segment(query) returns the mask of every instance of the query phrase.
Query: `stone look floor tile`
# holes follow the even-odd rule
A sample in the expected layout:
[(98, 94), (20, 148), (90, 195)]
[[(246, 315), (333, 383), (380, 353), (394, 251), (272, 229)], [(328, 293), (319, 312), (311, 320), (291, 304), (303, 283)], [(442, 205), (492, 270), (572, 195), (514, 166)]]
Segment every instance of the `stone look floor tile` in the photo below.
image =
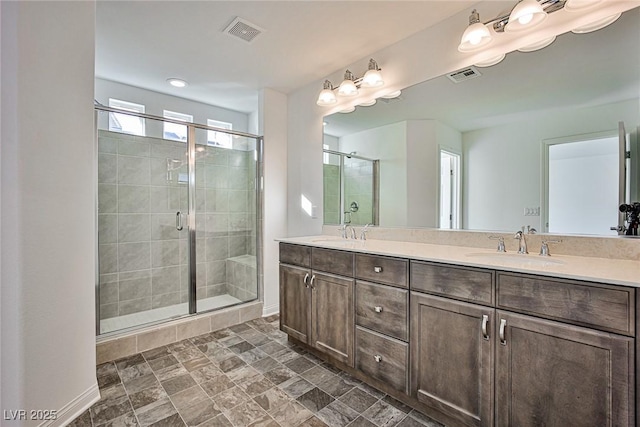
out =
[(285, 392), (278, 388), (275, 387), (258, 396), (254, 397), (254, 401), (259, 404), (262, 408), (270, 414), (281, 406), (291, 401), (291, 399)]
[(360, 413), (366, 410), (379, 400), (377, 398), (362, 390), (356, 387), (350, 391), (340, 398), (340, 401)]
[(295, 401), (292, 401), (281, 406), (271, 413), (274, 420), (282, 426), (295, 427), (300, 425), (313, 416), (313, 414), (301, 404)]
[(146, 427), (173, 415), (177, 413), (175, 408), (168, 397), (167, 397), (136, 410), (136, 415), (141, 426)]
[(297, 398), (297, 401), (311, 411), (317, 412), (335, 400), (335, 399), (323, 391), (316, 387)]
[(410, 427), (444, 427), (435, 421), (380, 391), (335, 368), (292, 342), (280, 331), (277, 316), (270, 322), (259, 319), (164, 346), (97, 366), (96, 371), (102, 399), (70, 425), (74, 427), (179, 427), (188, 425), (202, 427), (378, 427), (387, 426)]
[(383, 401), (378, 401), (361, 414), (366, 418), (378, 426), (393, 426), (402, 420), (406, 415), (405, 413), (391, 405)]

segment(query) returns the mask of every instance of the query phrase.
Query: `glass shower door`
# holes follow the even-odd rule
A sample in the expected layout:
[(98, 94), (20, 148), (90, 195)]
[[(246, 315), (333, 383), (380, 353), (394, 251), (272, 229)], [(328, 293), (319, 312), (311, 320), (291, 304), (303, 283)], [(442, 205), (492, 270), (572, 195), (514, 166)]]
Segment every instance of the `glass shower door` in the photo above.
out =
[(188, 266), (186, 214), (188, 210), (188, 149), (186, 141), (163, 139), (163, 122), (140, 118), (145, 135), (134, 135), (112, 130), (120, 114), (100, 112), (98, 119), (98, 219), (99, 295), (100, 333), (107, 333), (188, 314)]
[(196, 183), (195, 197), (196, 247), (196, 278), (197, 312), (203, 312), (257, 299), (257, 279), (256, 248), (257, 237), (256, 184), (257, 158), (255, 139), (201, 129), (196, 129), (195, 161)]

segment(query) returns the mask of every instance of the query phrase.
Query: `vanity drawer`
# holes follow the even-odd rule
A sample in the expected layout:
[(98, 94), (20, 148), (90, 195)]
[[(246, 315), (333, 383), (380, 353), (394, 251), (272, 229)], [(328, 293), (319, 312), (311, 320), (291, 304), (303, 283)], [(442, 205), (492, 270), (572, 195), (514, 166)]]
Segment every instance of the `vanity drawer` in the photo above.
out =
[(401, 287), (408, 288), (407, 272), (408, 268), (408, 260), (370, 255), (356, 254), (356, 278), (397, 286)]
[(395, 288), (388, 286), (369, 283), (360, 281), (356, 281), (356, 324), (394, 337), (406, 341), (408, 338), (407, 321), (408, 301), (408, 290)]
[(499, 272), (497, 279), (497, 307), (574, 324), (632, 336), (635, 334), (634, 316), (635, 310), (635, 300), (634, 289), (609, 285), (520, 274), (505, 273)]
[(354, 256), (353, 253), (335, 250), (318, 248), (313, 247), (311, 253), (311, 265), (313, 270), (321, 271), (349, 277), (353, 277)]
[(425, 262), (411, 261), (411, 289), (415, 291), (421, 291), (432, 294), (449, 297), (466, 301), (494, 305), (493, 286), (495, 275), (495, 271), (469, 267), (455, 267), (439, 264)]
[(408, 344), (356, 326), (356, 349), (355, 368), (403, 393), (407, 393)]
[(279, 258), (280, 262), (309, 268), (311, 265), (311, 247), (280, 242), (279, 249)]

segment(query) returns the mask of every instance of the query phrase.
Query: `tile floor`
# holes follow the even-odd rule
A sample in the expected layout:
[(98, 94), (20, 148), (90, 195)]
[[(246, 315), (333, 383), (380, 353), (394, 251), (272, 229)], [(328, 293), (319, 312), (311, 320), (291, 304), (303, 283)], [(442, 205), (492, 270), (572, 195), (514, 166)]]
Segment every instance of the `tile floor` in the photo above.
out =
[(277, 316), (251, 321), (225, 329), (186, 340), (97, 366), (97, 376), (102, 398), (70, 425), (74, 427), (85, 426), (207, 426), (262, 426), (266, 427), (327, 426), (333, 427), (354, 426), (442, 427), (441, 425), (398, 401), (331, 366), (287, 341), (287, 336), (279, 330)]

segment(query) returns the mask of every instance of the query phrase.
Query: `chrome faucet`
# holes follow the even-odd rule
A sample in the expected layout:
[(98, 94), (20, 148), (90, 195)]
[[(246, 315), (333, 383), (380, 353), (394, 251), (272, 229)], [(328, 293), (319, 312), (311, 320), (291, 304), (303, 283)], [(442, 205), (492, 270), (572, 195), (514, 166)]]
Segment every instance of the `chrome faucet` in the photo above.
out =
[(513, 238), (519, 240), (519, 243), (518, 254), (528, 254), (527, 245), (524, 230), (518, 230)]
[(341, 234), (343, 239), (347, 239), (349, 238), (349, 234), (346, 230), (350, 229), (350, 237), (353, 239), (357, 239), (355, 229), (349, 224), (344, 224), (341, 228)]
[(539, 256), (550, 256), (549, 248), (548, 244), (553, 243), (560, 243), (563, 241), (561, 240), (542, 240), (542, 242)]
[(366, 240), (366, 233), (369, 231), (368, 228), (374, 225), (370, 223), (367, 223), (363, 228), (361, 231), (360, 235), (360, 239), (362, 240)]
[(506, 252), (505, 244), (504, 242), (504, 238), (501, 236), (490, 236), (487, 238), (494, 240), (498, 240), (497, 252), (502, 252), (502, 253)]

